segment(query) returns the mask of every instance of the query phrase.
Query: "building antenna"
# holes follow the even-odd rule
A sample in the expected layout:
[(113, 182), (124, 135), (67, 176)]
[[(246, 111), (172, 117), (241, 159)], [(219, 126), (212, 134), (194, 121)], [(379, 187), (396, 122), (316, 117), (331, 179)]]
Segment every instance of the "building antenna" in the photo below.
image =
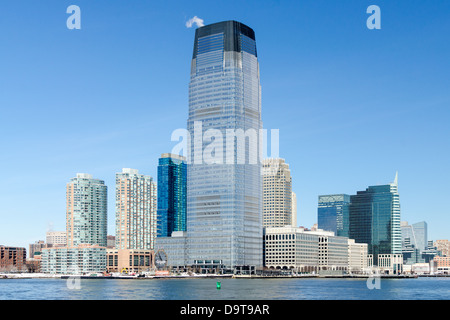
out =
[(393, 184), (397, 186), (398, 186), (398, 171), (396, 171), (396, 173), (395, 178)]

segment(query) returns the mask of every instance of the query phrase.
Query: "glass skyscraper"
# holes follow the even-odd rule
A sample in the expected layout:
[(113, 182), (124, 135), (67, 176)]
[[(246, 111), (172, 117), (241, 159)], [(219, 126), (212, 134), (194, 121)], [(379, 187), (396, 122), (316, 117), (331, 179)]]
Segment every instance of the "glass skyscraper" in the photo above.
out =
[(334, 232), (336, 236), (348, 237), (348, 230), (349, 224), (348, 217), (350, 200), (350, 196), (346, 194), (336, 194), (334, 195), (323, 195), (319, 196), (318, 203), (318, 228), (321, 229)]
[(186, 127), (191, 135), (191, 142), (188, 154), (187, 205), (188, 262), (198, 265), (207, 264), (209, 260), (229, 267), (242, 266), (262, 266), (262, 182), (259, 152), (259, 131), (262, 127), (259, 68), (254, 31), (244, 24), (234, 21), (227, 21), (196, 28), (189, 89), (189, 115)]
[(173, 154), (161, 154), (158, 167), (158, 184), (157, 235), (159, 237), (170, 237), (173, 231), (186, 231), (186, 179), (187, 175), (186, 162), (186, 158)]
[(374, 264), (377, 265), (377, 258), (379, 254), (402, 254), (400, 219), (400, 202), (399, 198), (397, 177), (396, 175), (395, 181), (389, 185), (370, 186), (364, 191), (358, 191), (357, 194), (350, 197), (349, 216), (349, 238), (353, 239), (358, 243), (368, 243), (368, 254), (373, 254)]
[[(423, 221), (410, 225), (406, 222), (402, 222), (401, 225), (402, 238), (402, 242), (407, 242), (415, 247), (421, 251), (423, 251), (426, 249), (428, 240), (427, 235), (427, 222)], [(407, 238), (410, 241), (406, 241)]]

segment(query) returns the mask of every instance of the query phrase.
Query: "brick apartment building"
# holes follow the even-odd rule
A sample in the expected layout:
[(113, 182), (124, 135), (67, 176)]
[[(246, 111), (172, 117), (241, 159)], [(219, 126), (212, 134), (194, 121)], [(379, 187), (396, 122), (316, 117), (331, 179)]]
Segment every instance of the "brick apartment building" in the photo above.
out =
[(26, 267), (26, 249), (19, 247), (9, 247), (0, 245), (0, 272), (23, 271)]

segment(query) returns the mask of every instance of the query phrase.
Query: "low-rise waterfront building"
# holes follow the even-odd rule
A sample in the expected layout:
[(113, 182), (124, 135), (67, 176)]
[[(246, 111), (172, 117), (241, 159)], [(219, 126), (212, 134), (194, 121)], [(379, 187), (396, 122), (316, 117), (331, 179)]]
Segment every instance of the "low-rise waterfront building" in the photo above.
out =
[(154, 250), (121, 249), (107, 249), (106, 254), (107, 259), (107, 263), (106, 267), (108, 273), (140, 273), (149, 271), (154, 268)]
[(264, 257), (265, 267), (269, 269), (280, 270), (291, 270), (296, 272), (317, 273), (342, 273), (347, 272), (349, 264), (349, 249), (348, 238), (335, 236), (333, 232), (324, 231), (319, 229), (314, 231), (299, 227), (286, 226), (286, 227), (265, 228), (264, 241)]
[(348, 239), (348, 273), (362, 273), (366, 271), (368, 267), (368, 245), (364, 243), (356, 243), (354, 239)]
[(163, 251), (167, 258), (167, 268), (174, 270), (185, 270), (188, 266), (188, 240), (186, 232), (180, 231), (172, 232), (171, 237), (157, 237), (156, 239), (155, 252)]
[(290, 269), (299, 272), (308, 272), (306, 273), (318, 272), (319, 268), (319, 236), (312, 232), (308, 232), (303, 228), (287, 227), (273, 227), (265, 228), (264, 239), (264, 267), (271, 269), (282, 269), (286, 270)]
[(403, 273), (403, 255), (401, 254), (379, 254), (377, 258), (378, 264), (378, 271), (383, 274), (397, 275)]
[(72, 274), (77, 275), (96, 273), (102, 273), (106, 271), (106, 247), (101, 247), (97, 245), (82, 244), (76, 247), (56, 247), (43, 249), (41, 263), (41, 272), (49, 274), (57, 274), (68, 275)]
[(411, 273), (416, 275), (420, 275), (429, 274), (431, 273), (430, 263), (417, 263), (411, 265)]
[(436, 272), (444, 274), (450, 274), (450, 256), (435, 256), (433, 260), (436, 264), (436, 268), (437, 268)]
[(348, 270), (348, 253), (349, 255), (348, 246), (348, 238), (342, 237), (334, 236), (334, 233), (324, 233), (319, 235), (319, 272), (322, 274), (328, 273), (333, 274), (342, 274)]
[(26, 262), (26, 266), (27, 272), (32, 273), (40, 273), (41, 271), (41, 253), (34, 255), (34, 258), (27, 259)]

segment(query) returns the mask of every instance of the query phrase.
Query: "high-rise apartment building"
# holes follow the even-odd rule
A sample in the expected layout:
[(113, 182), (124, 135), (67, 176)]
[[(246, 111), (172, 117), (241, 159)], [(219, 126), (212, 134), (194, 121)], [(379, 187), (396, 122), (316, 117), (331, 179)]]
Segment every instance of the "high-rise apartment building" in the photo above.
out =
[(67, 186), (67, 201), (66, 222), (67, 246), (71, 247), (75, 247), (82, 244), (96, 245), (103, 247), (107, 247), (107, 188), (103, 180), (95, 179), (90, 174), (78, 173), (76, 177), (71, 179)]
[[(41, 261), (41, 272), (52, 274), (83, 274), (97, 272), (104, 272), (106, 268), (107, 222), (107, 188), (103, 180), (95, 179), (89, 174), (79, 173), (66, 185), (66, 200), (67, 204), (66, 219), (66, 232), (47, 232), (47, 248), (42, 248)], [(64, 233), (66, 236), (66, 241), (64, 241)]]
[(291, 226), (293, 225), (292, 204), (292, 180), (288, 164), (286, 163), (284, 159), (275, 159), (271, 158), (262, 160), (263, 186), (263, 227), (278, 227)]
[(186, 231), (186, 187), (187, 169), (186, 158), (175, 154), (166, 153), (161, 155), (159, 160), (158, 171), (157, 224), (157, 237), (170, 237), (173, 232)]
[(377, 261), (378, 255), (394, 255), (402, 253), (401, 242), (400, 215), (400, 203), (398, 189), (398, 179), (396, 174), (394, 182), (386, 185), (370, 186), (364, 191), (358, 191), (357, 194), (350, 197), (349, 214), (349, 238), (353, 239), (358, 243), (368, 243), (368, 253), (373, 256), (373, 264), (377, 266)]
[(156, 184), (151, 176), (141, 174), (135, 169), (124, 168), (121, 173), (116, 173), (116, 232), (115, 245), (117, 249), (138, 249), (149, 250), (154, 248), (154, 241), (156, 237), (157, 197)]
[(348, 228), (349, 224), (348, 220), (348, 216), (350, 200), (350, 196), (346, 194), (335, 194), (333, 195), (323, 195), (319, 196), (318, 203), (318, 228), (321, 229), (334, 232), (336, 235), (341, 236), (348, 237)]
[(292, 192), (292, 225), (293, 227), (297, 227), (297, 198), (296, 193)]
[(188, 166), (187, 179), (187, 225), (189, 262), (200, 267), (205, 260), (214, 260), (227, 267), (244, 266), (262, 267), (262, 191), (261, 168), (259, 156), (259, 130), (262, 129), (259, 68), (254, 31), (244, 24), (234, 21), (226, 21), (201, 27), (196, 29), (189, 87), (189, 116), (186, 127), (192, 138), (187, 157)]

